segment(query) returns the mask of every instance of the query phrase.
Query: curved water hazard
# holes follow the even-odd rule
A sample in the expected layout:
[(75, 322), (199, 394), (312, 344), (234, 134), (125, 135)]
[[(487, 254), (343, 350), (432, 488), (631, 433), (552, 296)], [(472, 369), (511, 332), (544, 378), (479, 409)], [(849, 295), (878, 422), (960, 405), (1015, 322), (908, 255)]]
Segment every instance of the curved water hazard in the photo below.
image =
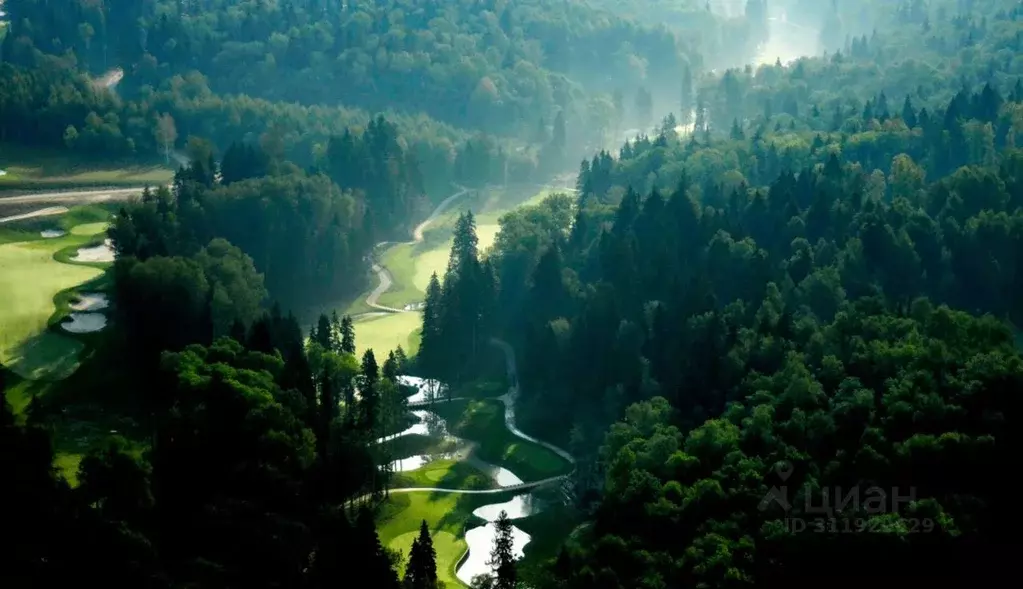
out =
[(70, 313), (71, 322), (62, 323), (61, 327), (68, 332), (77, 334), (97, 332), (103, 329), (106, 325), (107, 319), (103, 314), (97, 313)]
[[(492, 575), (493, 573), (488, 561), (495, 543), (496, 527), (493, 522), (488, 524), (468, 530), (465, 535), (465, 540), (469, 547), (469, 553), (456, 571), (457, 578), (468, 586), (472, 584), (472, 579), (478, 575)], [(512, 551), (515, 560), (523, 558), (525, 545), (532, 539), (528, 534), (519, 528), (512, 526), (512, 533), (513, 546)]]
[(76, 255), (70, 259), (74, 262), (103, 263), (113, 262), (115, 258), (115, 253), (112, 240), (108, 238), (104, 240), (103, 244), (93, 247), (79, 248)]
[[(446, 423), (433, 413), (424, 409), (412, 411), (419, 421), (402, 432), (378, 439), (378, 443), (411, 434), (439, 436), (455, 441), (460, 450), (445, 456), (463, 460), (494, 479), (499, 488), (480, 490), (430, 488), (406, 488), (390, 489), (391, 493), (421, 492), (467, 494), (494, 494), (518, 491), (524, 492), (502, 502), (484, 505), (474, 510), (473, 515), (488, 523), (468, 530), (465, 534), (467, 550), (460, 560), (455, 572), (458, 579), (468, 586), (477, 575), (492, 575), (492, 570), (488, 561), (495, 542), (496, 528), (494, 524), (503, 510), (511, 520), (526, 518), (540, 512), (544, 508), (530, 492), (537, 487), (565, 480), (571, 473), (527, 483), (508, 469), (481, 461), (472, 454), (476, 444), (448, 434)], [(522, 439), (547, 448), (570, 463), (574, 467), (574, 458), (563, 449), (525, 434), (515, 426), (515, 406), (518, 394), (516, 363), (513, 349), (505, 342), (495, 339), (491, 343), (499, 347), (505, 355), (507, 372), (512, 384), (507, 393), (499, 398), (505, 408), (505, 424), (512, 434)], [(416, 377), (402, 376), (399, 380), (400, 384), (416, 388), (416, 392), (408, 398), (409, 405), (415, 407), (456, 400), (441, 397), (444, 387), (440, 382)], [(396, 460), (391, 466), (394, 471), (399, 472), (420, 468), (437, 457), (418, 455)], [(525, 545), (531, 541), (531, 535), (512, 525), (513, 553), (516, 559), (523, 558)]]

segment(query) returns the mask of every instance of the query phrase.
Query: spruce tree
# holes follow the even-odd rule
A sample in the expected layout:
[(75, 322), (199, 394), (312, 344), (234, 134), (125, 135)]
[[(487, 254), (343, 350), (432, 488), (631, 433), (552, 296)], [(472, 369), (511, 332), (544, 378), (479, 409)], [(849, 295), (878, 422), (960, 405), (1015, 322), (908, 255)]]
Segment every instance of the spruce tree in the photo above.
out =
[(318, 319), (316, 331), (316, 337), (315, 341), (325, 349), (330, 351), (331, 347), (331, 328), (330, 321), (326, 314), (321, 314)]
[(341, 321), (341, 351), (342, 353), (354, 355), (356, 353), (355, 336), (353, 321), (349, 315), (344, 315)]
[(363, 415), (363, 423), (366, 430), (370, 432), (375, 432), (379, 401), (378, 394), (379, 369), (372, 348), (364, 353), (361, 366), (362, 374), (362, 385), (361, 392)]
[(397, 382), (398, 372), (398, 363), (394, 352), (393, 350), (388, 353), (388, 356), (383, 365), (382, 372), (384, 379), (394, 382)]
[(444, 378), (441, 359), (443, 358), (441, 325), (442, 313), (442, 290), (436, 273), (433, 273), (426, 291), (425, 303), (423, 308), (422, 335), (418, 357), (418, 367), (427, 378), (440, 379)]
[(404, 582), (406, 589), (437, 589), (436, 554), (426, 522), (422, 520), (419, 536), (414, 540), (410, 551), (408, 564), (405, 571)]
[(471, 211), (467, 211), (460, 215), (456, 223), (452, 246), (445, 281), (452, 272), (458, 272), (471, 261), (478, 261), (478, 238), (476, 232), (476, 226), (474, 217)]
[(342, 353), (342, 326), (336, 311), (336, 310), (332, 312), (330, 323), (331, 328), (330, 337), (330, 349), (338, 354)]
[(503, 509), (494, 525), (496, 529), (494, 546), (491, 552), (491, 557), (488, 563), (492, 568), (497, 578), (494, 589), (515, 589), (517, 582), (517, 573), (514, 553), (513, 530), (511, 520)]

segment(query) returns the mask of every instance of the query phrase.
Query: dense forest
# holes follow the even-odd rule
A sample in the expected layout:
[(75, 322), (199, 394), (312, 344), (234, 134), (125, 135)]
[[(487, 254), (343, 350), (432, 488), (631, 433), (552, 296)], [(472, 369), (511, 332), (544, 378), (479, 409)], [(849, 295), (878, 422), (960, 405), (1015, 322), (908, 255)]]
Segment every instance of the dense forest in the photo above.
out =
[[(573, 3), (539, 0), (503, 2), (412, 0), (329, 2), (302, 0), (281, 3), (210, 1), (106, 2), (11, 0), (7, 6), (14, 18), (8, 54), (21, 63), (31, 63), (34, 50), (57, 54), (70, 50), (89, 69), (98, 73), (116, 65), (131, 69), (133, 84), (158, 87), (163, 80), (197, 70), (208, 78), (214, 92), (309, 104), (344, 103), (373, 110), (390, 108), (423, 113), (451, 124), (505, 134), (533, 129), (541, 118), (550, 122), (558, 108), (581, 112), (587, 108), (586, 90), (607, 92), (676, 74), (687, 50), (664, 28), (646, 27)], [(45, 29), (32, 26), (38, 22), (49, 23)]]
[[(7, 0), (12, 22), (0, 58), (0, 140), (104, 154), (188, 152), (170, 187), (155, 187), (120, 210), (108, 233), (119, 256), (110, 271), (113, 325), (81, 368), (19, 414), (0, 401), (0, 495), (6, 551), (0, 585), (25, 588), (92, 579), (132, 587), (368, 587), (438, 589), (436, 551), (425, 521), (404, 562), (379, 541), (372, 512), (391, 485), (389, 449), (376, 441), (410, 420), (402, 373), (435, 378), (455, 387), (494, 375), (486, 344), (498, 336), (516, 349), (519, 425), (568, 449), (576, 461), (566, 497), (587, 521), (540, 566), (516, 570), (508, 515), (498, 518), (493, 580), (478, 580), (477, 587), (591, 589), (906, 585), (973, 587), (1011, 579), (1019, 526), (1011, 465), (1022, 450), (1023, 364), (1017, 327), (1023, 320), (1023, 61), (1023, 6), (1012, 0), (608, 2), (400, 0), (317, 2)], [(402, 237), (451, 186), (536, 180), (574, 159), (573, 144), (597, 146), (578, 164), (576, 190), (503, 215), (493, 248), (481, 249), (472, 211), (458, 215), (448, 268), (427, 287), (419, 352), (371, 350), (357, 356), (352, 317), (322, 315), (307, 334), (289, 309), (365, 289), (365, 257), (376, 242)], [(124, 415), (132, 425), (83, 458), (73, 487), (54, 469), (53, 430), (90, 412)], [(781, 17), (813, 34), (827, 55), (738, 69), (768, 39)], [(611, 150), (601, 148), (627, 124), (646, 127), (667, 113), (658, 127)], [(118, 65), (126, 70), (123, 90), (96, 89), (90, 78)], [(578, 136), (585, 120), (598, 126), (598, 138)]]
[[(927, 75), (905, 84), (891, 71), (904, 65), (891, 46), (908, 32), (855, 42), (860, 53), (722, 74), (717, 83), (726, 98), (697, 116), (696, 132), (679, 138), (672, 116), (658, 133), (582, 162), (574, 203), (563, 195), (505, 217), (494, 250), (464, 262), (458, 239), (444, 284), (424, 311), (424, 340), (419, 359), (430, 373), (451, 380), (460, 376), (444, 363), (446, 349), (471, 350), (482, 328), (517, 342), (524, 402), (534, 430), (566, 443), (583, 463), (575, 475), (578, 500), (594, 511), (590, 540), (569, 544), (536, 587), (638, 587), (841, 584), (833, 573), (840, 569), (850, 584), (878, 578), (911, 578), (932, 585), (962, 585), (965, 575), (999, 575), (1018, 519), (1010, 514), (1010, 474), (996, 465), (1017, 455), (1023, 363), (1013, 340), (1019, 320), (1022, 153), (1015, 147), (1022, 90), (1019, 74), (1000, 65), (1018, 38), (1020, 8), (1010, 3), (985, 3), (985, 16), (965, 12), (902, 22), (929, 31), (946, 31), (960, 42), (936, 45), (933, 36), (919, 52), (972, 50), (975, 58), (952, 80)], [(787, 483), (792, 509), (760, 504), (772, 488)], [(879, 491), (873, 502), (849, 499), (850, 489)], [(830, 85), (830, 93), (808, 91), (809, 84)], [(884, 75), (857, 79), (873, 68)]]

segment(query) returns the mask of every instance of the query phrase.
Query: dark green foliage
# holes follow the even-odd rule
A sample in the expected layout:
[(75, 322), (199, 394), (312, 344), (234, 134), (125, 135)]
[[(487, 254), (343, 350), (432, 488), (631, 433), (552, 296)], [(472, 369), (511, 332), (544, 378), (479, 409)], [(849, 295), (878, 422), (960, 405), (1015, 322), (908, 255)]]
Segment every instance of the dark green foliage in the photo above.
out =
[(515, 589), (517, 585), (517, 574), (514, 551), (512, 523), (503, 509), (495, 523), (495, 536), (494, 545), (488, 563), (493, 569), (497, 581), (493, 584), (494, 589)]
[(424, 519), (421, 525), (419, 536), (414, 540), (409, 553), (409, 559), (406, 567), (403, 582), (404, 589), (436, 589), (437, 585), (436, 554), (428, 528)]

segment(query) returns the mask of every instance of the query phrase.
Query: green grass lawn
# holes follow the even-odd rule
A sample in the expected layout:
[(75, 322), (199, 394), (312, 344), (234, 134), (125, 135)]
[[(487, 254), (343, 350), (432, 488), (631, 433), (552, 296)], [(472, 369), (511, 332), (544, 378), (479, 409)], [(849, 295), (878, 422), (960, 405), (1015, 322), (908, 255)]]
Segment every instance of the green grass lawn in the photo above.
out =
[(89, 241), (88, 237), (72, 234), (57, 239), (7, 243), (0, 246), (0, 319), (0, 362), (22, 377), (36, 379), (42, 378), (57, 379), (64, 378), (77, 367), (78, 355), (83, 346), (77, 339), (47, 329), (56, 310), (54, 299), (57, 294), (96, 279), (104, 273), (101, 269), (83, 265), (75, 265), (58, 262), (54, 257), (56, 253), (67, 248), (79, 247)]
[(421, 314), (416, 312), (394, 313), (355, 322), (357, 353), (359, 357), (368, 349), (373, 349), (376, 357), (381, 361), (387, 357), (387, 353), (401, 345), (408, 355), (414, 355), (418, 347), (418, 342), (410, 341), (410, 336), (417, 330), (421, 328)]
[(432, 274), (436, 273), (439, 279), (442, 280), (448, 263), (452, 241), (450, 239), (441, 245), (421, 252), (415, 257), (414, 270), (412, 280), (413, 285), (418, 291), (423, 292), (427, 289)]
[[(378, 531), (382, 544), (393, 550), (399, 550), (407, 558), (413, 540), (417, 535), (421, 522), (425, 520), (430, 531), (437, 554), (438, 579), (451, 588), (464, 587), (455, 575), (455, 565), (467, 548), (463, 536), (466, 523), (473, 520), (472, 511), (480, 506), (509, 500), (514, 494), (467, 495), (416, 492), (394, 494), (383, 504), (378, 517)], [(403, 575), (403, 568), (398, 575)]]
[(391, 480), (391, 487), (436, 487), (452, 489), (488, 489), (496, 487), (496, 483), (488, 476), (477, 469), (463, 462), (446, 459), (438, 459), (430, 462), (418, 469), (395, 474)]
[(70, 231), (71, 235), (90, 237), (105, 233), (109, 224), (108, 222), (96, 222), (83, 224), (72, 227)]
[(478, 400), (457, 401), (435, 405), (435, 412), (446, 421), (449, 429), (454, 435), (479, 443), (478, 454), (482, 460), (507, 468), (525, 481), (535, 481), (570, 472), (571, 467), (567, 462), (546, 448), (523, 440), (511, 434), (504, 424), (504, 407), (499, 400)]
[(415, 247), (413, 244), (398, 244), (386, 250), (382, 256), (381, 263), (389, 272), (393, 282), (389, 290), (381, 295), (378, 302), (382, 305), (400, 309), (407, 304), (423, 301), (426, 291), (417, 287), (413, 279), (416, 267), (416, 260), (413, 256)]
[(0, 180), (0, 189), (35, 189), (52, 188), (134, 186), (168, 184), (173, 178), (173, 169), (159, 161), (147, 160), (131, 160), (113, 161), (108, 158), (93, 160), (62, 151), (37, 149), (0, 143), (0, 168), (7, 172)]
[(431, 455), (454, 451), (454, 443), (448, 440), (442, 440), (432, 436), (416, 434), (411, 434), (381, 443), (382, 453), (397, 458), (404, 458), (416, 455)]

